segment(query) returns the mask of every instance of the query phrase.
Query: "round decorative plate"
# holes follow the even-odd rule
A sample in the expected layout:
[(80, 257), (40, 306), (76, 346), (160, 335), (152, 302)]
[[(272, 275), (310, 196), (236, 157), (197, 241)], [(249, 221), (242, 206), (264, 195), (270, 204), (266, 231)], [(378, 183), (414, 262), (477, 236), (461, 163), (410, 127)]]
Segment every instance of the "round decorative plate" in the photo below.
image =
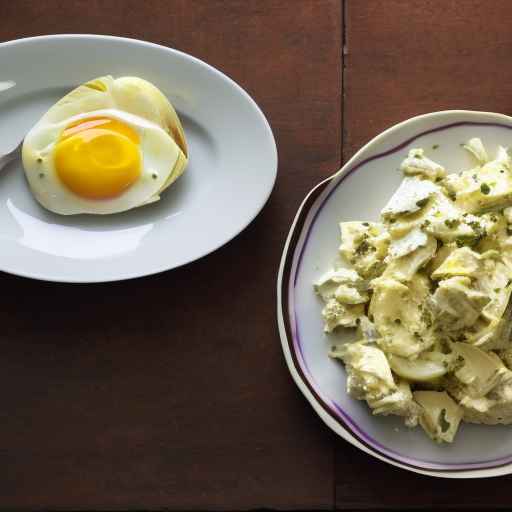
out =
[(252, 221), (268, 199), (275, 181), (277, 169), (277, 151), (272, 131), (263, 113), (244, 90), (218, 70), (187, 54), (148, 42), (107, 36), (85, 35), (57, 35), (23, 39), (0, 44), (0, 82), (4, 83), (0, 90), (0, 153), (13, 149), (46, 110), (75, 86), (99, 76), (139, 76), (155, 84), (170, 98), (182, 121), (189, 146), (189, 165), (183, 176), (164, 194), (159, 202), (120, 214), (104, 216), (96, 215), (59, 216), (41, 208), (29, 192), (20, 160), (11, 164), (0, 173), (0, 271), (38, 279), (68, 282), (90, 282), (113, 281), (143, 276), (178, 267), (210, 253), (232, 239)]
[[(496, 476), (512, 472), (512, 426), (493, 426), (462, 424), (452, 445), (438, 445), (430, 440), (420, 428), (408, 429), (398, 417), (373, 416), (366, 403), (352, 398), (346, 394), (346, 375), (342, 364), (328, 357), (328, 351), (333, 339), (323, 333), (321, 314), (322, 304), (313, 291), (312, 283), (332, 265), (339, 243), (339, 221), (378, 220), (380, 211), (402, 180), (397, 169), (410, 148), (423, 147), (428, 156), (444, 165), (449, 170), (471, 169), (473, 163), (461, 144), (473, 137), (480, 137), (492, 155), (499, 145), (512, 147), (512, 118), (500, 114), (465, 111), (445, 111), (418, 116), (388, 129), (367, 144), (335, 175), (316, 186), (302, 203), (290, 231), (283, 254), (278, 279), (278, 321), (284, 353), (293, 378), (320, 417), (340, 436), (371, 455), (405, 469), (434, 476), (458, 478)], [(336, 334), (339, 340), (349, 335), (345, 332)]]

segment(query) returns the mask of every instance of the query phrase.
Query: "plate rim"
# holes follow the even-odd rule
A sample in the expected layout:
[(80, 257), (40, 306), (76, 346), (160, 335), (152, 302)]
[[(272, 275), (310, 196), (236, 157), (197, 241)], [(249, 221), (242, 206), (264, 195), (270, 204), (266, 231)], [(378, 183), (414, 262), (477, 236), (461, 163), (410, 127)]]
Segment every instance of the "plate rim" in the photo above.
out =
[(270, 185), (254, 210), (234, 233), (222, 238), (222, 240), (208, 249), (196, 255), (189, 257), (178, 265), (170, 266), (163, 265), (152, 268), (148, 271), (127, 271), (117, 276), (81, 277), (80, 276), (72, 277), (60, 276), (54, 273), (17, 270), (6, 268), (0, 263), (0, 272), (31, 279), (49, 282), (79, 284), (115, 282), (141, 278), (177, 269), (208, 256), (230, 242), (243, 232), (255, 219), (260, 213), (268, 201), (276, 185), (279, 162), (276, 140), (271, 126), (262, 109), (247, 91), (227, 74), (197, 57), (177, 49), (140, 39), (102, 34), (85, 33), (81, 34), (73, 33), (65, 33), (61, 34), (51, 34), (20, 38), (0, 42), (0, 49), (19, 45), (36, 43), (40, 41), (65, 41), (70, 39), (79, 40), (114, 41), (120, 43), (133, 44), (166, 51), (180, 58), (193, 63), (205, 69), (214, 74), (244, 98), (248, 103), (263, 126), (270, 146), (269, 156), (272, 161), (272, 176)]
[[(504, 475), (512, 472), (512, 462), (483, 468), (443, 469), (435, 469), (406, 464), (379, 451), (356, 438), (350, 427), (345, 427), (326, 410), (330, 407), (315, 393), (314, 388), (303, 373), (296, 354), (293, 350), (293, 331), (289, 328), (288, 301), (288, 291), (291, 286), (289, 280), (291, 276), (291, 265), (296, 256), (297, 244), (304, 234), (306, 228), (310, 229), (312, 224), (305, 221), (316, 207), (315, 217), (319, 213), (318, 209), (327, 199), (338, 183), (356, 167), (362, 164), (369, 158), (378, 157), (380, 153), (372, 155), (371, 148), (389, 135), (409, 124), (431, 118), (472, 116), (476, 118), (493, 118), (496, 122), (506, 123), (512, 127), (512, 117), (499, 113), (468, 110), (443, 110), (415, 116), (395, 124), (378, 134), (365, 144), (335, 173), (314, 186), (301, 203), (291, 225), (282, 253), (277, 279), (277, 320), (281, 343), (286, 362), (293, 379), (312, 407), (328, 427), (341, 437), (358, 448), (378, 459), (393, 465), (416, 473), (443, 478), (483, 478)], [(370, 155), (363, 160), (362, 155)], [(298, 224), (302, 220), (306, 224)], [(412, 137), (417, 138), (421, 133)]]

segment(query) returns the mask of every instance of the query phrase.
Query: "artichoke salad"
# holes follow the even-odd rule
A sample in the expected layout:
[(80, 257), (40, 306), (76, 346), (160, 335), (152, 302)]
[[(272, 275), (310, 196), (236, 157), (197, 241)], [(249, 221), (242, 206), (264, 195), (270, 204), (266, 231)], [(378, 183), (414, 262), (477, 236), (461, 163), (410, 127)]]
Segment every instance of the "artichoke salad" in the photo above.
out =
[(512, 307), (507, 307), (512, 289), (512, 162), (505, 148), (500, 147), (492, 160), (479, 138), (473, 138), (465, 146), (475, 160), (475, 167), (457, 174), (448, 174), (443, 166), (426, 157), (423, 149), (412, 149), (401, 165), (403, 181), (382, 211), (380, 222), (341, 222), (340, 262), (322, 276), (313, 286), (324, 303), (322, 314), (326, 333), (342, 328), (356, 329), (357, 341), (332, 346), (329, 355), (344, 362), (347, 375), (347, 391), (354, 398), (366, 401), (374, 414), (402, 416), (407, 426), (421, 425), (430, 438), (438, 442), (452, 442), (461, 421), (488, 424), (512, 424), (512, 346), (510, 339)]

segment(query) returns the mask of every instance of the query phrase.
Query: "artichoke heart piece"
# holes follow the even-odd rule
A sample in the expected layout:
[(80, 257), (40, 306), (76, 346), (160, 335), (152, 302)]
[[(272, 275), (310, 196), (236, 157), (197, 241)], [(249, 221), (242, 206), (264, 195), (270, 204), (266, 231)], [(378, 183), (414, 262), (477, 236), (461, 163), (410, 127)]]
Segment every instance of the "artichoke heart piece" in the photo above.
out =
[(466, 212), (477, 214), (492, 210), (499, 210), (512, 205), (512, 176), (510, 170), (510, 159), (505, 148), (499, 146), (497, 155), (495, 159), (484, 164), (481, 168), (465, 171), (460, 175), (450, 175), (446, 177), (445, 184), (452, 194), (456, 196), (455, 204)]
[(324, 332), (331, 332), (338, 327), (356, 327), (358, 318), (364, 315), (364, 307), (362, 304), (348, 305), (342, 304), (335, 299), (330, 299), (326, 304), (322, 310), (322, 316), (324, 320)]
[(484, 397), (475, 398), (468, 394), (465, 386), (458, 386), (450, 383), (449, 390), (458, 401), (463, 412), (463, 418), (465, 422), (490, 425), (501, 424), (508, 424), (512, 423), (512, 381), (508, 379), (504, 379), (503, 383), (498, 385)]
[(509, 254), (509, 245), (512, 240), (509, 236), (510, 230), (503, 215), (496, 213), (484, 214), (479, 217), (484, 225), (485, 234), (478, 242), (477, 249), (482, 255), (484, 259), (489, 259), (500, 260), (506, 264)]
[(509, 300), (512, 289), (508, 284), (512, 275), (511, 271), (503, 262), (488, 258), (483, 260), (482, 269), (476, 278), (475, 288), (490, 297), (490, 301), (484, 308), (482, 313), (485, 318), (490, 321), (496, 321), (502, 318)]
[(441, 360), (430, 359), (421, 356), (412, 360), (394, 355), (389, 355), (389, 361), (391, 368), (395, 374), (411, 382), (427, 382), (434, 381), (447, 373), (448, 364)]
[(502, 261), (506, 265), (509, 270), (512, 270), (512, 236), (511, 238), (499, 240), (499, 250)]
[[(512, 399), (495, 399), (485, 398), (476, 399), (468, 397), (464, 397), (460, 403), (463, 413), (463, 418), (465, 422), (471, 423), (491, 425), (504, 424), (512, 424)], [(508, 395), (512, 395), (512, 386), (508, 386)]]
[(356, 289), (357, 290), (363, 290), (367, 289), (367, 282), (364, 281), (354, 269), (340, 268), (335, 270), (330, 270), (321, 276), (314, 285), (314, 288), (318, 295), (320, 295), (324, 301), (327, 301), (334, 297), (336, 291), (340, 285), (345, 285)]
[(463, 146), (478, 162), (481, 166), (482, 165), (488, 162), (489, 158), (486, 151), (484, 146), (480, 138), (472, 138)]
[(479, 254), (467, 247), (462, 247), (454, 250), (449, 254), (443, 262), (431, 275), (432, 279), (441, 279), (456, 276), (463, 276), (474, 277), (478, 273), (480, 266), (480, 254)]
[(461, 276), (456, 276), (440, 281), (439, 285), (432, 297), (437, 325), (446, 331), (451, 332), (470, 327), (476, 322), (484, 307), (489, 303), (490, 299), (486, 294), (475, 290), (471, 287), (472, 283), (470, 278)]
[(387, 254), (389, 242), (389, 236), (383, 225), (379, 223), (361, 222), (352, 221), (340, 223), (341, 243), (339, 250), (341, 257), (348, 263), (364, 278), (376, 277), (383, 269), (383, 261)]
[(359, 323), (357, 327), (357, 331), (360, 338), (370, 343), (374, 343), (381, 337), (377, 330), (374, 323), (370, 321), (368, 317), (365, 315), (359, 319)]
[(395, 218), (400, 215), (408, 214), (416, 212), (423, 208), (427, 203), (431, 196), (440, 190), (437, 186), (430, 181), (421, 179), (415, 176), (413, 177), (405, 177), (401, 184), (382, 211), (381, 214), (384, 219)]
[(428, 242), (428, 236), (418, 228), (415, 228), (403, 237), (396, 239), (392, 239), (390, 243), (387, 260), (403, 257), (413, 252), (420, 247), (426, 246)]
[(458, 207), (447, 197), (442, 193), (437, 193), (428, 213), (425, 217), (422, 227), (426, 232), (445, 243), (452, 242), (476, 243), (483, 234), (483, 229), (480, 225), (480, 218), (466, 213)]
[(456, 378), (466, 387), (467, 394), (473, 398), (479, 398), (483, 397), (499, 384), (502, 383), (504, 378), (509, 379), (512, 373), (507, 370), (499, 358), (494, 354), (485, 352), (479, 348), (466, 343), (455, 343), (453, 347), (454, 353), (458, 356), (462, 358), (462, 366), (455, 373)]
[(482, 318), (478, 319), (472, 327), (470, 331), (465, 332), (466, 342), (470, 344), (478, 347), (485, 351), (494, 350), (502, 350), (511, 347), (510, 334), (512, 330), (512, 326), (509, 319), (504, 316), (498, 320), (486, 321), (482, 314)]
[(384, 217), (387, 227), (392, 238), (396, 239), (402, 237), (415, 228), (419, 228), (437, 237), (437, 231), (441, 230), (447, 232), (447, 228), (444, 224), (445, 219), (453, 223), (462, 218), (463, 212), (454, 205), (445, 195), (442, 188), (434, 184), (431, 185), (435, 188), (429, 198), (420, 202), (421, 208), (413, 213), (402, 214), (394, 216)]
[(368, 295), (360, 292), (355, 288), (343, 284), (339, 285), (335, 292), (334, 296), (337, 301), (343, 304), (361, 304), (366, 303), (369, 299)]
[(505, 219), (509, 224), (512, 223), (512, 207), (506, 207), (503, 212)]
[(481, 238), (484, 229), (479, 226), (479, 218), (466, 213), (458, 207), (446, 196), (441, 188), (437, 187), (436, 191), (421, 210), (411, 214), (401, 215), (390, 220), (387, 225), (392, 239), (401, 238), (414, 229), (420, 228), (426, 233), (445, 243), (451, 242), (462, 241), (466, 244), (475, 243)]
[(414, 399), (422, 408), (422, 413), (419, 420), (420, 424), (428, 435), (436, 442), (452, 442), (457, 432), (462, 416), (462, 411), (456, 402), (444, 391), (440, 392), (436, 391), (415, 391), (413, 394)]
[(396, 390), (382, 397), (376, 398), (368, 398), (367, 402), (374, 415), (396, 415), (404, 418), (406, 426), (413, 427), (417, 425), (419, 417), (422, 411), (420, 406), (414, 401), (410, 387), (408, 383), (404, 381), (398, 381)]
[(432, 203), (436, 200), (430, 200), (426, 206), (420, 210), (414, 213), (406, 215), (401, 215), (395, 218), (384, 219), (387, 228), (391, 238), (396, 240), (405, 236), (414, 229), (421, 228), (425, 225), (425, 221), (429, 215), (432, 207), (431, 203)]
[(429, 236), (424, 246), (420, 246), (412, 252), (404, 256), (391, 260), (388, 265), (383, 274), (383, 277), (397, 280), (403, 282), (409, 282), (417, 272), (426, 265), (435, 255), (437, 248), (437, 243), (435, 239)]
[(441, 178), (445, 176), (446, 172), (443, 166), (433, 161), (426, 157), (423, 149), (419, 148), (410, 150), (407, 157), (403, 161), (400, 168), (405, 175), (412, 176), (422, 176), (433, 181), (437, 178)]
[(396, 280), (382, 277), (372, 281), (373, 293), (369, 308), (369, 316), (374, 319), (375, 326), (381, 337), (377, 341), (380, 347), (387, 353), (393, 354), (404, 357), (413, 357), (433, 344), (433, 339), (430, 334), (426, 312), (423, 305), (427, 300), (429, 293), (428, 278), (417, 273), (407, 286)]
[(426, 267), (426, 271), (428, 275), (432, 276), (432, 275), (443, 263), (446, 259), (457, 247), (454, 243), (448, 243), (447, 244), (443, 244), (438, 248), (436, 253)]
[(350, 395), (358, 399), (376, 399), (386, 395), (396, 390), (396, 387), (389, 364), (385, 355), (379, 348), (359, 342), (344, 345), (343, 350), (330, 353), (334, 357), (341, 358), (345, 364), (348, 376), (347, 379), (347, 388)]
[[(484, 213), (475, 217), (482, 223), (482, 227), (484, 228), (486, 237), (493, 235), (493, 238), (506, 238), (507, 224), (506, 218), (502, 212), (499, 211), (495, 212)], [(469, 217), (470, 213), (466, 216)]]
[(508, 369), (512, 369), (512, 347), (508, 347), (508, 348), (498, 351), (498, 355), (502, 361), (506, 366)]

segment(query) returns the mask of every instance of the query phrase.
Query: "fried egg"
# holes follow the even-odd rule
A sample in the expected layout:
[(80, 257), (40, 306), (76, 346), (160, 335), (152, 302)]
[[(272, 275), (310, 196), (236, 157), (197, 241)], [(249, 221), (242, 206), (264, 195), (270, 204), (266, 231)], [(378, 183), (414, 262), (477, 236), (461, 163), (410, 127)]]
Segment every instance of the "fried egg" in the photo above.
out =
[(26, 176), (33, 195), (42, 206), (53, 212), (65, 215), (85, 213), (92, 214), (109, 214), (126, 211), (158, 200), (162, 192), (184, 172), (189, 157), (183, 129), (175, 110), (161, 91), (147, 81), (134, 77), (113, 78), (109, 76), (93, 80), (73, 90), (49, 109), (25, 137), (21, 154)]

